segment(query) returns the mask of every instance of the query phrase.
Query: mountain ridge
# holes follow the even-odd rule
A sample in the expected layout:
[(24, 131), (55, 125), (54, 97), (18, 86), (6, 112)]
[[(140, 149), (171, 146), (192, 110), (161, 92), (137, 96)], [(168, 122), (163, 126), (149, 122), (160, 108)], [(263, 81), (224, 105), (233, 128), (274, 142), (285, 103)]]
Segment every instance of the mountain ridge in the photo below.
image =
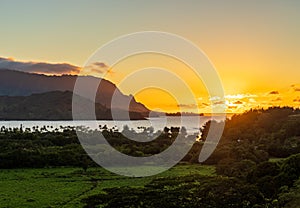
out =
[[(50, 75), (52, 76), (41, 74), (31, 73), (19, 71), (8, 69), (0, 69), (0, 96), (26, 96), (30, 95), (34, 93), (42, 93), (52, 91), (73, 91), (75, 84), (77, 78), (79, 77), (85, 80), (86, 84), (93, 82), (101, 83), (98, 88), (96, 96), (96, 102), (100, 103), (107, 106), (110, 106), (113, 93), (121, 98), (120, 100), (126, 100), (126, 102), (133, 97), (125, 95), (119, 90), (115, 84), (105, 79), (102, 79), (91, 76), (64, 75), (56, 76), (58, 75)], [(144, 111), (149, 112), (150, 110), (145, 106), (141, 103), (135, 101), (135, 98), (130, 106), (132, 111)], [(128, 106), (121, 106), (122, 102), (118, 107), (121, 109), (126, 110)]]
[[(89, 92), (89, 86), (98, 86), (94, 102), (111, 111), (112, 107), (115, 109), (122, 114), (126, 111), (139, 114), (139, 116), (133, 116), (136, 117), (149, 117), (150, 110), (144, 105), (135, 100), (134, 96), (123, 94), (114, 83), (107, 80), (91, 76), (63, 75), (48, 75), (24, 72), (8, 69), (0, 69), (0, 95), (3, 100), (5, 96), (12, 97), (19, 97), (18, 101), (26, 99), (21, 97), (31, 96), (35, 94), (41, 94), (56, 91), (64, 92), (66, 91), (73, 92), (76, 80), (79, 76), (85, 84), (85, 91)], [(116, 101), (113, 106), (112, 105), (112, 96)], [(8, 103), (8, 100), (4, 101)], [(100, 85), (98, 85), (100, 81)]]
[[(79, 100), (81, 105), (78, 107), (80, 111), (84, 113), (87, 109), (86, 106), (95, 105), (95, 118), (98, 120), (127, 120), (129, 115), (131, 120), (140, 120), (145, 119), (141, 113), (137, 112), (129, 112), (119, 109), (114, 109), (118, 111), (117, 116), (113, 118), (111, 114), (111, 109), (107, 108), (101, 104), (93, 102), (77, 95), (74, 95), (73, 92), (67, 91), (52, 91), (38, 94), (34, 94), (27, 96), (0, 96), (0, 120), (73, 120), (72, 109), (73, 96), (75, 96), (77, 101)], [(81, 120), (89, 120), (94, 119), (84, 114), (81, 116)]]

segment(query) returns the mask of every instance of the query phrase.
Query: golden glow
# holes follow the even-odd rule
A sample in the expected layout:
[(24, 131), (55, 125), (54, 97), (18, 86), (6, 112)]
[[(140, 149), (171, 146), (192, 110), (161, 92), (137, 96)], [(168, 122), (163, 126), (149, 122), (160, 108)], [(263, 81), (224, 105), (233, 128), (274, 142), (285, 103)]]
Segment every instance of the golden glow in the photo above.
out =
[[(128, 57), (122, 60), (113, 66), (108, 66), (104, 63), (99, 62), (92, 67), (87, 65), (86, 75), (92, 75), (104, 78), (110, 80), (118, 86), (125, 95), (133, 94), (136, 100), (144, 104), (151, 110), (159, 110), (167, 112), (177, 112), (179, 111), (201, 113), (211, 113), (212, 108), (212, 104), (226, 107), (226, 113), (241, 113), (252, 108), (265, 108), (273, 106), (285, 106), (300, 107), (300, 83), (287, 84), (282, 88), (280, 80), (287, 80), (286, 76), (292, 76), (288, 73), (276, 78), (275, 74), (259, 78), (254, 75), (258, 74), (257, 70), (251, 70), (256, 73), (251, 76), (247, 73), (238, 73), (238, 69), (232, 70), (226, 70), (231, 73), (225, 73), (220, 69), (220, 77), (223, 82), (225, 93), (225, 103), (214, 99), (209, 96), (204, 85), (201, 80), (201, 77), (197, 77), (191, 68), (176, 58), (154, 53), (146, 53)], [(260, 80), (268, 79), (276, 81), (263, 82)], [(38, 73), (53, 75), (49, 73), (35, 71)], [(149, 80), (155, 80), (152, 85), (148, 83)], [(69, 74), (75, 74), (75, 72), (70, 71)], [(10, 61), (16, 61), (12, 58), (9, 58)], [(37, 63), (35, 62), (22, 62), (25, 63)]]
[[(272, 106), (290, 106), (299, 107), (300, 85), (294, 84), (278, 90), (278, 93), (270, 93), (277, 89), (274, 84), (269, 82), (263, 83), (253, 75), (251, 76), (247, 73), (238, 73), (237, 70), (232, 70), (231, 73), (219, 73), (224, 85), (226, 97), (226, 103), (219, 103), (210, 98), (200, 78), (196, 76), (193, 70), (179, 60), (168, 56), (152, 53), (146, 54), (141, 54), (128, 57), (108, 69), (108, 71), (103, 78), (110, 80), (114, 83), (126, 94), (131, 94), (135, 91), (134, 95), (137, 101), (144, 103), (149, 109), (161, 109), (165, 111), (172, 112), (178, 111), (211, 113), (211, 108), (212, 104), (225, 105), (228, 113), (241, 113), (252, 108), (264, 108)], [(143, 69), (148, 70), (149, 67), (165, 70), (171, 76), (161, 76), (157, 73), (142, 75), (140, 79), (132, 79), (131, 74), (141, 73)], [(143, 89), (141, 92), (141, 87), (146, 80), (152, 80), (154, 79), (159, 83), (164, 83), (164, 87), (172, 90), (168, 92), (155, 88)], [(189, 96), (186, 90), (178, 84), (176, 79), (173, 79), (171, 75), (175, 75), (190, 88), (190, 91), (194, 97)], [(196, 99), (196, 104), (192, 102)]]
[[(147, 104), (146, 104), (148, 108), (155, 111), (170, 112), (179, 112), (180, 110), (179, 104), (175, 98), (169, 93), (163, 90), (156, 88), (147, 88), (135, 94), (135, 98), (140, 101), (146, 101), (148, 100)], [(153, 99), (149, 99), (150, 96)]]
[[(109, 69), (110, 73), (106, 73), (103, 77), (117, 84), (118, 87), (126, 94), (131, 94), (136, 91), (134, 95), (137, 101), (141, 102), (150, 108), (158, 108), (173, 112), (178, 111), (178, 106), (181, 106), (181, 111), (194, 112), (198, 112), (199, 106), (209, 107), (208, 100), (199, 100), (199, 98), (206, 97), (208, 98), (208, 94), (205, 87), (202, 82), (200, 77), (198, 77), (192, 69), (181, 61), (175, 58), (160, 54), (154, 53), (142, 53), (144, 54), (133, 55), (122, 60)], [(149, 82), (152, 83), (153, 81), (155, 85), (145, 86), (147, 88), (140, 92), (142, 85)], [(141, 75), (141, 79), (135, 77), (140, 73)], [(152, 69), (154, 73), (150, 73)], [(167, 92), (170, 95), (166, 95)]]

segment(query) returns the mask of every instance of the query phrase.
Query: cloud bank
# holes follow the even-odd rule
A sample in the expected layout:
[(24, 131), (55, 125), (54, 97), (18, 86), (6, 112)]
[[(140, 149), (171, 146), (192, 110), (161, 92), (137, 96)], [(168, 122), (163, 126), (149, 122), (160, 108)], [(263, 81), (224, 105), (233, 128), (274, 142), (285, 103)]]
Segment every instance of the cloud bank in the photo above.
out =
[(28, 62), (16, 61), (10, 58), (6, 58), (0, 57), (0, 69), (6, 69), (15, 70), (19, 71), (36, 73), (53, 74), (57, 75), (66, 74), (78, 74), (80, 71), (80, 67), (79, 67), (65, 63), (53, 64), (41, 62)]

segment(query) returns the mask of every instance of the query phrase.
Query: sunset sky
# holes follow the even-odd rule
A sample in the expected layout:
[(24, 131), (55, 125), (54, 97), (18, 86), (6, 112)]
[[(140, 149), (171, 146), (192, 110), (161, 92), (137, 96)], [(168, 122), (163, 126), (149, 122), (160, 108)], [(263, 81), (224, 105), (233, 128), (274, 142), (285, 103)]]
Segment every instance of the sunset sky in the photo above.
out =
[[(227, 112), (242, 112), (250, 108), (287, 105), (296, 107), (300, 107), (300, 0), (254, 0), (242, 1), (238, 0), (186, 1), (177, 0), (161, 1), (61, 1), (55, 0), (49, 1), (27, 0), (29, 1), (3, 0), (0, 3), (1, 34), (0, 43), (0, 57), (7, 62), (23, 62), (68, 63), (65, 67), (69, 70), (63, 72), (76, 74), (94, 52), (104, 44), (122, 35), (142, 31), (162, 31), (176, 34), (188, 39), (201, 48), (214, 65), (223, 83), (227, 102), (221, 104), (227, 106)], [(192, 92), (197, 100), (198, 107), (201, 112), (210, 112), (210, 105), (215, 101), (207, 93), (202, 83), (189, 72), (189, 68), (179, 61), (171, 58), (152, 54), (145, 54), (141, 56), (130, 57), (111, 67), (107, 66), (108, 73), (105, 77), (118, 85), (125, 94), (135, 94), (136, 99), (152, 109), (158, 108), (168, 111), (177, 111), (180, 105), (184, 111), (195, 111), (196, 106), (185, 97), (187, 93), (177, 85), (175, 80), (168, 80), (169, 85), (174, 86), (174, 91), (168, 94), (162, 90), (152, 89), (144, 90), (136, 93), (137, 83), (122, 83), (122, 79), (136, 69), (150, 67), (165, 68), (176, 73), (189, 84)], [(48, 71), (47, 74), (62, 74), (54, 66), (52, 71)], [(176, 103), (173, 98), (179, 96), (180, 104)], [(166, 77), (158, 77), (162, 82), (166, 82)], [(179, 93), (175, 97), (172, 93)]]

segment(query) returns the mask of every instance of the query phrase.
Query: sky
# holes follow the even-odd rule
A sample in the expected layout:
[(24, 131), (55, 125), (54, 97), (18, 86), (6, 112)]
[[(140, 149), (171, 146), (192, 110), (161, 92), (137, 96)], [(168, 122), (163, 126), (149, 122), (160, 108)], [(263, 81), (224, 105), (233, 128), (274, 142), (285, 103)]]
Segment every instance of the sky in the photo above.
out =
[[(141, 31), (162, 31), (176, 34), (189, 40), (198, 46), (207, 56), (216, 68), (224, 87), (226, 100), (222, 105), (227, 106), (227, 112), (242, 112), (251, 108), (288, 105), (296, 107), (300, 107), (300, 12), (300, 0), (254, 0), (242, 1), (238, 0), (184, 1), (176, 0), (156, 1), (139, 1), (135, 0), (127, 1), (61, 1), (55, 0), (49, 1), (27, 0), (29, 1), (0, 0), (0, 17), (1, 21), (0, 34), (0, 58), (21, 64), (28, 66), (19, 70), (29, 71), (28, 63), (34, 66), (37, 72), (49, 74), (77, 73), (95, 51), (106, 43), (120, 36)], [(174, 112), (182, 107), (184, 111), (193, 111), (197, 108), (204, 112), (210, 112), (210, 104), (214, 102), (213, 98), (208, 95), (203, 84), (192, 75), (187, 67), (175, 60), (149, 54), (143, 56), (131, 57), (113, 67), (108, 66), (109, 72), (105, 77), (118, 85), (124, 93), (130, 94), (134, 92), (136, 99), (152, 109), (156, 108)], [(168, 93), (164, 90), (152, 89), (137, 91), (135, 83), (121, 84), (125, 74), (132, 72), (133, 68), (142, 67), (151, 67), (154, 62), (156, 67), (162, 67), (175, 71), (188, 83), (197, 101), (198, 107), (186, 97), (187, 93), (179, 89), (175, 81), (169, 80), (169, 84), (174, 86), (174, 92)], [(52, 64), (50, 69), (37, 71), (37, 66), (44, 67), (45, 63)], [(65, 70), (61, 70), (57, 67), (59, 63), (64, 63)], [(166, 78), (161, 77), (161, 82), (165, 82)]]

